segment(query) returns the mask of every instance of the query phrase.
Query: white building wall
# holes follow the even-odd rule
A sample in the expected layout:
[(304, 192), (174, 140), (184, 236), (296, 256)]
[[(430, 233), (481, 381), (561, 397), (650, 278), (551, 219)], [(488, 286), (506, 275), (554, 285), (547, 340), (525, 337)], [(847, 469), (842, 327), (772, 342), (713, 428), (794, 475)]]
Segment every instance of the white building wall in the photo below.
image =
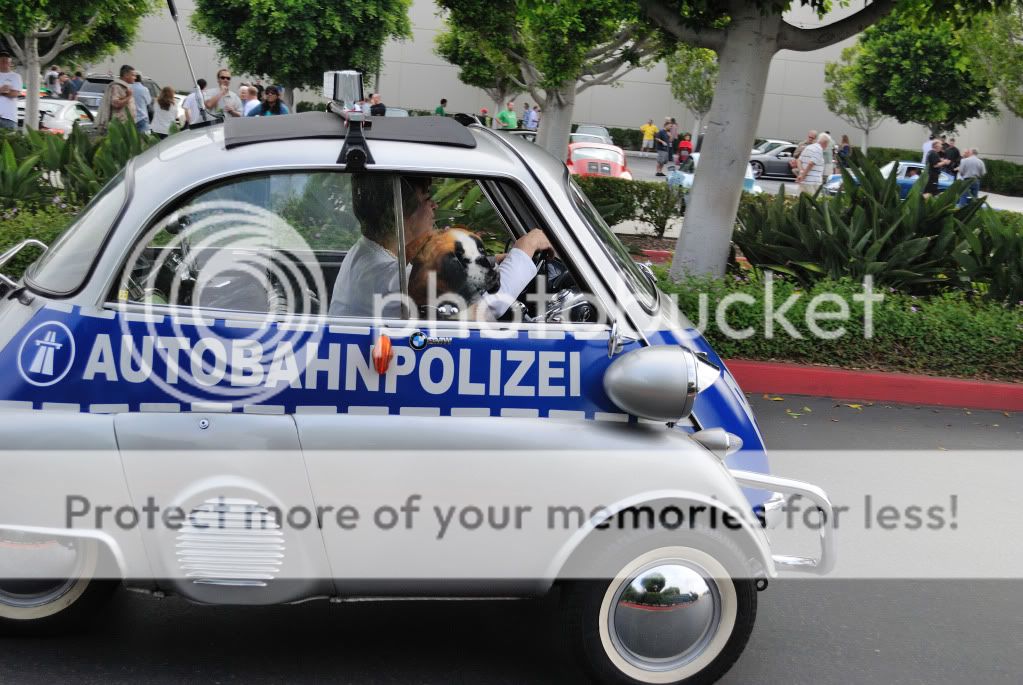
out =
[[(413, 109), (433, 109), (443, 96), (449, 100), (449, 111), (476, 111), (494, 106), (483, 92), (460, 83), (456, 68), (433, 54), (434, 39), (443, 25), (432, 0), (414, 0), (411, 12), (413, 35), (411, 41), (393, 41), (384, 48), (384, 66), (380, 75), (380, 89), (385, 103)], [(854, 39), (814, 52), (781, 51), (772, 61), (757, 135), (802, 140), (808, 129), (829, 130), (836, 138), (847, 132), (858, 147), (860, 134), (827, 110), (821, 95), (825, 87), (824, 63), (839, 59), (841, 49), (851, 44)], [(651, 117), (658, 123), (665, 116), (676, 116), (684, 130), (692, 127), (695, 117), (671, 96), (663, 63), (648, 70), (634, 70), (614, 86), (599, 86), (583, 92), (577, 100), (574, 120), (620, 127), (637, 127)], [(129, 63), (160, 83), (187, 90), (190, 79), (172, 21), (165, 7), (144, 20), (139, 41), (130, 49), (94, 66), (100, 71), (115, 71), (120, 64)], [(979, 148), (984, 156), (1005, 158), (1023, 163), (1023, 121), (1007, 114), (974, 121), (959, 131), (959, 145)], [(198, 76), (212, 83), (217, 68), (224, 63), (209, 42), (187, 30), (188, 20), (195, 7), (191, 0), (181, 0), (177, 5), (190, 56)], [(928, 132), (916, 124), (901, 125), (891, 120), (871, 135), (871, 145), (918, 149)], [(801, 8), (792, 11), (786, 18), (796, 25), (811, 26), (820, 24), (811, 11)], [(858, 7), (831, 12), (829, 22)], [(295, 100), (318, 99), (314, 93), (298, 93)], [(516, 102), (521, 112), (522, 101), (531, 99), (523, 93)], [(234, 86), (241, 80), (236, 74)]]

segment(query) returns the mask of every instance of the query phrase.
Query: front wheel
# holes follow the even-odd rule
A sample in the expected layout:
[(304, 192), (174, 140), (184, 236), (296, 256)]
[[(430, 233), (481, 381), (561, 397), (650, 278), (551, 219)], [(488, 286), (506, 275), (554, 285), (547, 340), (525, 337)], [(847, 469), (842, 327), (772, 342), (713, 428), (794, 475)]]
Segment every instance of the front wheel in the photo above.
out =
[(736, 661), (747, 643), (755, 621), (757, 604), (755, 581), (743, 570), (742, 555), (734, 545), (717, 535), (692, 533), (668, 545), (662, 540), (640, 540), (628, 545), (625, 559), (614, 579), (573, 581), (566, 586), (563, 597), (567, 605), (569, 638), (595, 682), (618, 685), (657, 684), (708, 684), (717, 681)]
[(752, 172), (755, 179), (760, 179), (763, 175), (765, 171), (764, 167), (762, 163), (758, 161), (751, 161)]
[[(82, 627), (111, 595), (120, 583), (95, 577), (103, 555), (99, 543), (93, 540), (79, 540), (13, 533), (0, 533), (0, 635), (38, 635), (62, 633)], [(18, 569), (31, 569), (20, 578)]]

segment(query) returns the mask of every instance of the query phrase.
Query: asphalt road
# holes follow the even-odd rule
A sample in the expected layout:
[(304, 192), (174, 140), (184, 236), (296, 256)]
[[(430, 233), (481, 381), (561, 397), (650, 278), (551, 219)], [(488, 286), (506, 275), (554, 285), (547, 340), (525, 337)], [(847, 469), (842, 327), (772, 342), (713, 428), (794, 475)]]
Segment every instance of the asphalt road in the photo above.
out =
[[(194, 606), (178, 599), (155, 599), (122, 591), (88, 634), (52, 639), (0, 640), (0, 683), (102, 682), (289, 683), (586, 683), (586, 678), (564, 654), (555, 601), (409, 602), (334, 605), (314, 602), (292, 607), (251, 608)], [(761, 595), (758, 622), (746, 651), (722, 683), (871, 684), (1017, 684), (1023, 680), (1023, 581), (905, 580), (822, 580), (777, 580)], [(792, 397), (775, 400), (758, 396), (751, 398), (770, 448), (805, 451), (788, 459), (786, 476), (803, 477), (814, 469), (817, 450), (832, 448), (1019, 449), (1023, 441), (1023, 416), (989, 412), (893, 406)], [(888, 481), (914, 478), (896, 466), (874, 477)], [(958, 472), (937, 475), (954, 481), (965, 477)]]

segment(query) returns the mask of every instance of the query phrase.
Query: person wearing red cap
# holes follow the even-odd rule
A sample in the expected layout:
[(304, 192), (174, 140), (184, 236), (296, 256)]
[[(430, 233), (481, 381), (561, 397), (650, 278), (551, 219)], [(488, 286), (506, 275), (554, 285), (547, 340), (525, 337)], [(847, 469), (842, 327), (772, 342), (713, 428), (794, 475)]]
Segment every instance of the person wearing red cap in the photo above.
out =
[(479, 117), (483, 125), (487, 127), (491, 126), (491, 121), (488, 115), (488, 110), (485, 106), (480, 109), (480, 113)]

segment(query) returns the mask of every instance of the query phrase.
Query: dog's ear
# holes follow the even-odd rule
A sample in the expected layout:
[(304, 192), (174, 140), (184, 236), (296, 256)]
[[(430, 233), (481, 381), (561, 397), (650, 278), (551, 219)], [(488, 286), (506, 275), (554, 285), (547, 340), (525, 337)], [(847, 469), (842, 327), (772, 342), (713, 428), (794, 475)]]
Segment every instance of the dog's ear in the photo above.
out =
[(445, 253), (438, 266), (437, 272), (438, 292), (451, 292), (467, 299), (470, 293), (465, 292), (467, 278), (465, 265), (461, 256), (455, 253)]

